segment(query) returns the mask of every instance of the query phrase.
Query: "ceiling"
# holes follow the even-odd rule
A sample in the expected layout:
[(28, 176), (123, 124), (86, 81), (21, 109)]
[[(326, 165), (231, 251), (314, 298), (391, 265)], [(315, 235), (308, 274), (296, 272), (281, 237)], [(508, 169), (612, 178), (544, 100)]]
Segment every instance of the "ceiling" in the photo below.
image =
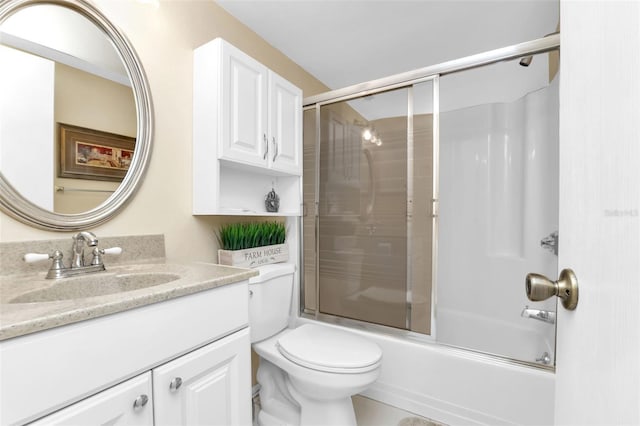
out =
[(473, 0), (279, 0), (217, 0), (218, 4), (330, 88), (335, 89), (431, 65), (477, 53), (538, 38), (556, 30), (559, 20), (559, 0), (507, 0), (495, 1)]

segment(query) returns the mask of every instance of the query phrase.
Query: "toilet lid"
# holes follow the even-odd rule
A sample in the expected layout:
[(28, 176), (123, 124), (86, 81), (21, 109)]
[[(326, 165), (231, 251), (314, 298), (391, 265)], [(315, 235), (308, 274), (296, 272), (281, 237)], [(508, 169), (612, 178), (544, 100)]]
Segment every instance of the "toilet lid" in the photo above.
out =
[(305, 324), (286, 334), (278, 339), (278, 349), (285, 358), (301, 366), (321, 371), (343, 373), (360, 373), (376, 369), (382, 357), (382, 351), (378, 345), (353, 333), (349, 333), (324, 326), (320, 326), (313, 324)]

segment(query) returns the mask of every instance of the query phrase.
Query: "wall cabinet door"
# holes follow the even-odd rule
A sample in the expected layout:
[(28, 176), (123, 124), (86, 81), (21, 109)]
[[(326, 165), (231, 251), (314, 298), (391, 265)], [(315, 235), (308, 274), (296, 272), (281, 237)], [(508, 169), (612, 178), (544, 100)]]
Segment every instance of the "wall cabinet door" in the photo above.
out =
[(301, 174), (302, 148), (302, 91), (298, 88), (277, 74), (269, 71), (269, 133), (271, 137), (271, 143), (269, 159), (270, 167), (276, 170), (292, 174)]
[[(222, 43), (221, 65), (222, 97), (222, 105), (220, 110), (222, 137), (219, 145), (220, 149), (219, 154), (220, 158), (262, 166), (266, 165), (268, 145), (267, 124), (267, 97), (268, 71), (266, 67), (228, 43)], [(208, 143), (216, 143), (212, 140)]]
[(155, 403), (155, 425), (251, 425), (250, 343), (248, 329), (244, 329), (179, 358), (153, 370), (153, 383)]
[(153, 410), (151, 380), (151, 372), (143, 374), (92, 396), (29, 424), (37, 426), (68, 425), (114, 425), (153, 426)]
[[(200, 215), (218, 214), (227, 215), (287, 216), (300, 214), (302, 163), (302, 91), (220, 37), (194, 49), (193, 139), (193, 214)], [(280, 211), (267, 213), (264, 198), (273, 188), (280, 197)]]

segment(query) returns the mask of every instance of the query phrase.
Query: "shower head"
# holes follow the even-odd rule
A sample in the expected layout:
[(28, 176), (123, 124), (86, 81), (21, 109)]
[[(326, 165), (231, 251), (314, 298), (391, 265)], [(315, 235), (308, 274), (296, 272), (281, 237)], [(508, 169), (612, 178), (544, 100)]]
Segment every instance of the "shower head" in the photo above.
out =
[(532, 62), (533, 56), (528, 56), (521, 58), (521, 60), (519, 62), (520, 65), (524, 67), (528, 67), (531, 63)]

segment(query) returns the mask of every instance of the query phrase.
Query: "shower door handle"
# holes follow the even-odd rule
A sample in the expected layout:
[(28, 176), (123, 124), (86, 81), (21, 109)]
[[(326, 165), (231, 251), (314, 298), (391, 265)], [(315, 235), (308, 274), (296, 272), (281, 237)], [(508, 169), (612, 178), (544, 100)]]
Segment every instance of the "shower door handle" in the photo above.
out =
[(555, 282), (540, 274), (531, 273), (526, 276), (525, 287), (527, 297), (532, 301), (542, 301), (554, 296), (561, 298), (563, 306), (568, 310), (575, 310), (578, 303), (578, 282), (575, 273), (570, 269), (563, 269), (560, 274), (559, 279)]

